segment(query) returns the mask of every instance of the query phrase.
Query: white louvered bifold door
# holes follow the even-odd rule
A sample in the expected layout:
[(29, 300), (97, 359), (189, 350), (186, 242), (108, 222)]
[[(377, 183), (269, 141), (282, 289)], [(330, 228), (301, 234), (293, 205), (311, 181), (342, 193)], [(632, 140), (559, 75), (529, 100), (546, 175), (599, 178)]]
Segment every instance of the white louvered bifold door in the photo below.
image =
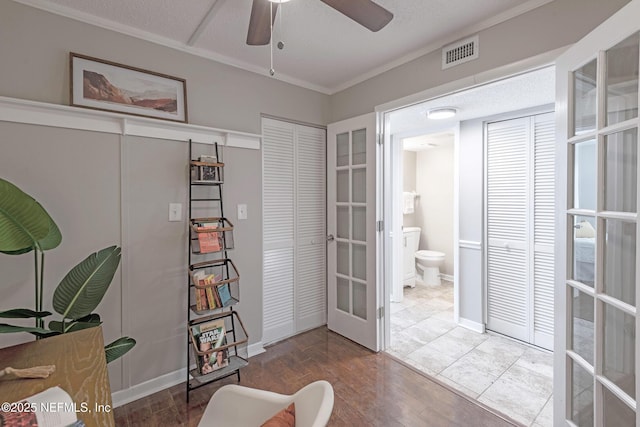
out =
[(530, 290), (528, 285), (529, 267), (528, 251), (529, 217), (529, 156), (530, 120), (524, 118), (491, 123), (486, 126), (487, 159), (487, 328), (524, 341), (529, 341)]
[(534, 207), (533, 232), (533, 344), (552, 350), (553, 346), (554, 318), (554, 234), (555, 218), (554, 214), (555, 184), (554, 168), (555, 150), (555, 113), (540, 114), (533, 117), (533, 157), (534, 161), (533, 180), (533, 203)]
[(296, 125), (297, 142), (296, 183), (297, 205), (296, 226), (295, 306), (296, 314), (296, 332), (302, 331), (326, 324), (327, 311), (326, 306), (326, 130), (312, 127)]
[(269, 343), (292, 335), (295, 329), (294, 314), (294, 225), (295, 212), (294, 163), (294, 146), (295, 126), (289, 123), (267, 119), (262, 120), (263, 147), (263, 279), (263, 343)]
[(326, 130), (266, 118), (262, 120), (263, 144), (263, 344), (271, 343), (326, 323)]

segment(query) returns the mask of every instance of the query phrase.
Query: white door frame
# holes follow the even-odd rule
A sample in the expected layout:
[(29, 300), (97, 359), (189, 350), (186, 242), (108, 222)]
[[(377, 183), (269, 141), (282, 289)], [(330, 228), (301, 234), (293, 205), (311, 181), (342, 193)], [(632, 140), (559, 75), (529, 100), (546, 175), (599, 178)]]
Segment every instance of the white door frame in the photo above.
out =
[[(389, 124), (385, 122), (385, 113), (415, 104), (425, 102), (456, 93), (554, 65), (555, 58), (566, 49), (560, 48), (527, 59), (514, 64), (503, 66), (454, 81), (386, 103), (376, 106), (377, 120), (379, 131), (379, 135), (385, 146), (392, 142), (388, 131)], [(387, 193), (380, 197), (384, 216), (384, 232), (385, 238), (381, 239), (384, 246), (378, 253), (377, 265), (387, 268), (380, 272), (380, 280), (378, 284), (378, 291), (384, 304), (384, 313), (390, 313), (390, 297), (391, 289), (394, 278), (390, 262), (384, 255), (392, 250), (391, 239), (386, 238), (391, 230), (387, 220), (389, 213), (386, 207), (384, 198)], [(457, 165), (458, 158), (459, 132), (456, 132), (456, 143), (454, 149), (455, 172), (454, 183), (455, 194), (454, 199), (454, 287), (456, 291), (459, 278), (459, 206), (457, 198), (459, 191), (459, 185)], [(453, 295), (456, 302), (454, 306), (454, 321), (477, 332), (484, 332), (484, 325), (477, 325), (459, 317), (459, 295)], [(381, 333), (384, 338), (382, 351), (390, 346), (390, 315), (385, 315)], [(378, 171), (378, 180), (386, 191), (390, 190), (389, 185), (385, 184), (384, 171), (381, 167)], [(387, 159), (382, 159), (381, 165), (387, 166)], [(388, 149), (384, 148), (380, 152), (389, 153)]]

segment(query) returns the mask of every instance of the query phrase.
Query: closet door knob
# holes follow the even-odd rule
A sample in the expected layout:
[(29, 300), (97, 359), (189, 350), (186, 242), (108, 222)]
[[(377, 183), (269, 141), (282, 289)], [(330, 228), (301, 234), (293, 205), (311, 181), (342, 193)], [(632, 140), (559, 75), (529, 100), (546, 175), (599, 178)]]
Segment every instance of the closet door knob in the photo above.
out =
[(327, 236), (326, 240), (329, 242), (334, 241), (334, 236), (335, 235), (331, 234)]

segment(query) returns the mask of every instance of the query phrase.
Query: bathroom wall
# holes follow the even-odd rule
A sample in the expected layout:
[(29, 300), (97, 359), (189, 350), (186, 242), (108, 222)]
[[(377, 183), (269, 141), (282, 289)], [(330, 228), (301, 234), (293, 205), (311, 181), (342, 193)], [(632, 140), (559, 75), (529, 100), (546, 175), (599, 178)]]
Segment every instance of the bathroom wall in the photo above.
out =
[[(414, 151), (403, 150), (402, 168), (403, 174), (403, 192), (411, 192), (416, 191), (416, 163), (417, 153)], [(417, 222), (416, 209), (412, 214), (403, 214), (403, 227), (411, 227), (420, 226)], [(420, 199), (415, 199), (418, 204)]]
[(453, 238), (454, 234), (454, 140), (452, 139), (436, 147), (417, 152), (415, 173), (416, 181), (416, 190), (420, 197), (417, 199), (415, 216), (416, 225), (422, 228), (419, 249), (437, 250), (446, 254), (445, 261), (441, 269), (442, 274), (453, 276), (454, 270)]

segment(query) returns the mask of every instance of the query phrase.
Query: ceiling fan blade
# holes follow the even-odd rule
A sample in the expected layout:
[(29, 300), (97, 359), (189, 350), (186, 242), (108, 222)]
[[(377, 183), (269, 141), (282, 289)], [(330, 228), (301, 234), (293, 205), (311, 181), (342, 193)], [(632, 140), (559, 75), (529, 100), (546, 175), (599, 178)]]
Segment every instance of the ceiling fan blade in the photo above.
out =
[(370, 0), (321, 0), (326, 4), (374, 32), (378, 31), (387, 25), (393, 17), (392, 13)]
[(270, 11), (271, 4), (273, 7), (273, 20), (275, 20), (278, 3), (272, 3), (268, 0), (253, 0), (252, 8), (250, 18), (246, 43), (249, 45), (264, 45), (269, 44), (271, 34)]

